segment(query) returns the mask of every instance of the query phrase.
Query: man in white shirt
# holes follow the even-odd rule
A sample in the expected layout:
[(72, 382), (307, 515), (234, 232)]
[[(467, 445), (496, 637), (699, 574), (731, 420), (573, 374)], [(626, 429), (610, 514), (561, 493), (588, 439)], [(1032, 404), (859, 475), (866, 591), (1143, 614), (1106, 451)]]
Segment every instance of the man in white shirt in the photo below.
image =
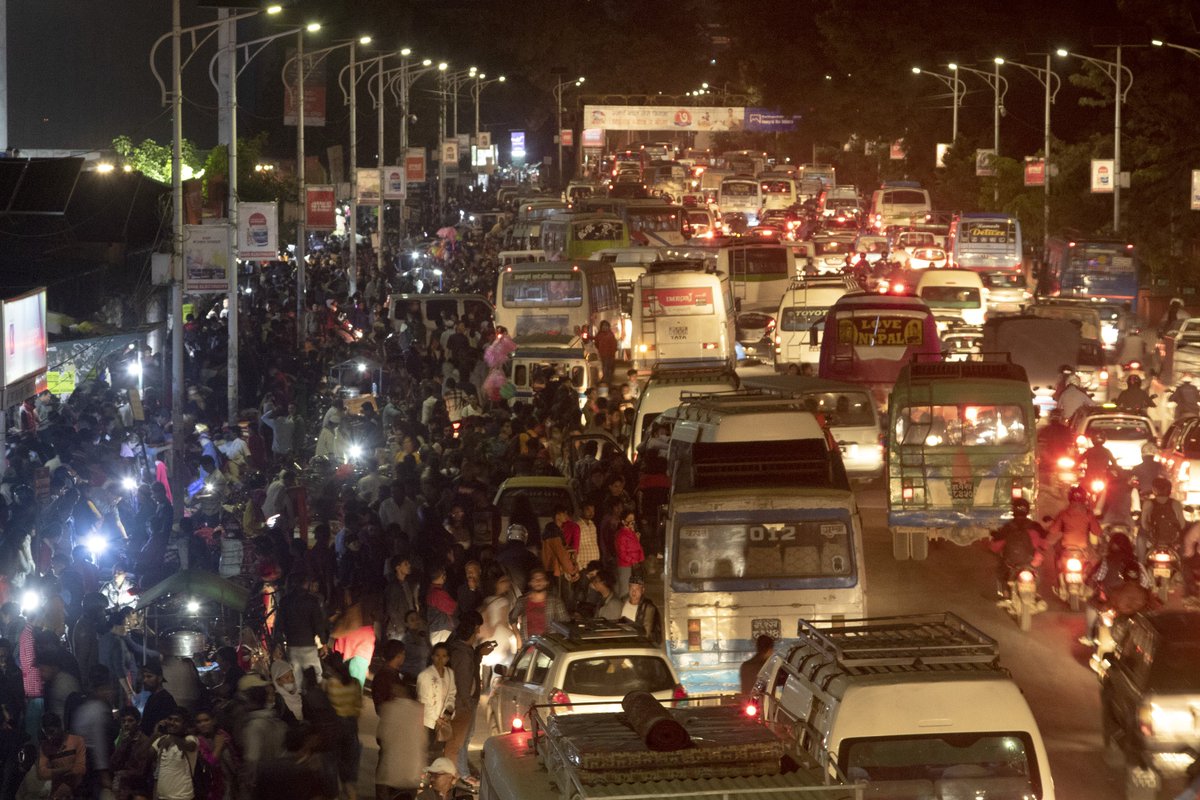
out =
[(155, 797), (159, 800), (194, 800), (193, 767), (197, 746), (196, 736), (184, 736), (187, 713), (183, 708), (176, 708), (155, 728), (155, 737), (151, 745), (156, 757), (156, 771), (157, 779)]

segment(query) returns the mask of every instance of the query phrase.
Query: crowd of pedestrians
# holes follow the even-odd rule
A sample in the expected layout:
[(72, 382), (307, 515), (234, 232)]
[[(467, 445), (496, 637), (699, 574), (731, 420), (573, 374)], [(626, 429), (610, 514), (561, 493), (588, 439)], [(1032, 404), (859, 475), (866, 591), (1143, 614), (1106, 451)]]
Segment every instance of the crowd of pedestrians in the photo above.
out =
[[(569, 382), (550, 375), (531, 402), (513, 404), (485, 388), (491, 347), (507, 357), (514, 345), (483, 316), (426, 318), (417, 305), (388, 316), (388, 295), (438, 288), (403, 256), (418, 247), (410, 241), (390, 245), (382, 274), (369, 247), (360, 247), (355, 294), (351, 295), (346, 243), (333, 238), (310, 241), (308, 315), (296, 320), (293, 264), (265, 264), (242, 286), (239, 393), (245, 407), (231, 416), (225, 407), (225, 328), (220, 297), (195, 306), (186, 321), (185, 428), (173, 431), (159, 352), (115, 353), (101, 373), (64, 400), (43, 393), (10, 415), (9, 464), (0, 492), (0, 798), (100, 798), (182, 800), (357, 798), (363, 739), (377, 742), (376, 798), (443, 798), (477, 786), (479, 766), (470, 749), (479, 706), (490, 690), (493, 665), (510, 660), (522, 641), (568, 619), (627, 619), (661, 642), (662, 619), (644, 592), (644, 576), (662, 550), (654, 535), (665, 476), (664, 460), (648, 456), (635, 470), (619, 449), (572, 441), (571, 433), (603, 433), (625, 442), (638, 385), (618, 380), (611, 352), (600, 353), (608, 382), (579, 403)], [(219, 587), (192, 616), (206, 647), (199, 653), (183, 650), (155, 613), (184, 615), (182, 595), (142, 600), (182, 571), (215, 575), (249, 599), (243, 607), (214, 613), (231, 595)], [(461, 230), (441, 251), (441, 290), (493, 295), (499, 232)], [(530, 498), (517, 497), (502, 531), (493, 499), (502, 480), (518, 475), (567, 475), (580, 501), (540, 519)], [(145, 380), (141, 397), (131, 398), (120, 359), (141, 358)], [(352, 358), (380, 366), (340, 380), (330, 370)], [(182, 462), (171, 455), (176, 436), (187, 444)]]

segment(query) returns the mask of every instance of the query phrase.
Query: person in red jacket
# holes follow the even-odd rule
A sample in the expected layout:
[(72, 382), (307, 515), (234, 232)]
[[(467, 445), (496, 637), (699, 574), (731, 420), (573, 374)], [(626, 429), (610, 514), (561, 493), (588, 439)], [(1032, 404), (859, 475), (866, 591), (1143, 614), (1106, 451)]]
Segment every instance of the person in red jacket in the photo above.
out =
[(602, 371), (602, 381), (606, 384), (611, 383), (615, 367), (615, 363), (619, 345), (609, 322), (606, 320), (601, 322), (594, 341), (595, 347), (600, 359)]
[(615, 593), (620, 597), (628, 596), (630, 578), (634, 567), (640, 566), (644, 560), (645, 556), (639, 537), (636, 531), (636, 519), (632, 510), (625, 510), (622, 519), (622, 524), (615, 537), (615, 545), (617, 564)]

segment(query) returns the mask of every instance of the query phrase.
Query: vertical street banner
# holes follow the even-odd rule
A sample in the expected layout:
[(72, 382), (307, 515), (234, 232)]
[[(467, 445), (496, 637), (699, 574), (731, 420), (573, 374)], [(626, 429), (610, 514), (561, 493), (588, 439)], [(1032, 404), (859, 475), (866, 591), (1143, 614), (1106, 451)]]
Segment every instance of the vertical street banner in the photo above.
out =
[(185, 263), (184, 276), (184, 293), (201, 294), (226, 293), (228, 289), (229, 250), (229, 227), (225, 225), (185, 225), (183, 246)]
[(424, 183), (426, 180), (426, 152), (424, 148), (409, 148), (405, 158), (405, 177), (407, 182), (412, 183)]
[(1030, 187), (1045, 186), (1045, 158), (1026, 157), (1024, 165), (1024, 186)]
[(994, 177), (996, 173), (994, 162), (996, 151), (991, 148), (981, 148), (976, 150), (976, 166), (975, 173), (977, 177)]
[(274, 260), (278, 258), (278, 215), (276, 201), (263, 203), (240, 203), (238, 209), (238, 232), (237, 249), (239, 258), (250, 261), (267, 260)]
[(359, 204), (370, 205), (377, 205), (380, 201), (380, 171), (376, 168), (356, 168), (357, 180), (357, 200)]
[(336, 229), (336, 202), (335, 187), (331, 185), (314, 185), (305, 187), (305, 227), (311, 231), (330, 231)]
[(573, 129), (562, 129), (560, 132), (560, 141), (563, 147), (573, 147)]
[(511, 158), (514, 164), (518, 165), (523, 164), (526, 156), (525, 141), (525, 131), (521, 130), (515, 130), (510, 132), (510, 138)]
[(906, 156), (906, 147), (903, 139), (897, 139), (891, 143), (889, 150), (889, 160), (903, 160)]
[(441, 163), (443, 168), (446, 173), (451, 173), (457, 170), (459, 158), (459, 142), (455, 139), (447, 139), (442, 142), (440, 153)]
[(1090, 187), (1091, 193), (1113, 193), (1114, 171), (1115, 162), (1111, 159), (1091, 159), (1091, 180)]
[[(323, 127), (326, 123), (326, 75), (324, 54), (314, 55), (306, 53), (303, 58), (304, 94), (304, 122), (307, 127)], [(295, 48), (289, 48), (285, 59), (293, 65), (287, 74), (284, 90), (284, 125), (295, 126), (298, 120), (297, 69), (301, 60), (293, 60), (296, 55)]]
[(486, 131), (484, 132), (479, 132), (476, 137), (476, 145), (478, 149), (483, 150), (491, 149), (491, 133)]
[(1190, 210), (1200, 210), (1200, 170), (1191, 170), (1191, 177)]
[(383, 171), (384, 175), (383, 198), (387, 200), (404, 200), (407, 195), (407, 182), (405, 174), (405, 167), (398, 165), (385, 166)]

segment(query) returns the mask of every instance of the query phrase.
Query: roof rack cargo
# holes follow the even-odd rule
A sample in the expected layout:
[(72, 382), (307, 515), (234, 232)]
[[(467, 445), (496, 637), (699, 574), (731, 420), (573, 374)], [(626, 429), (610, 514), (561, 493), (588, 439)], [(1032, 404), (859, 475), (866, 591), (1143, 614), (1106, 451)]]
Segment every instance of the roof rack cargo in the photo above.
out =
[(625, 640), (633, 638), (646, 639), (644, 632), (634, 624), (602, 619), (574, 622), (555, 621), (550, 624), (549, 632), (556, 634), (572, 642), (594, 642), (618, 639)]
[(695, 383), (721, 377), (730, 376), (736, 377), (736, 372), (727, 366), (715, 366), (699, 367), (695, 366), (663, 364), (655, 366), (651, 371), (650, 379), (655, 382), (674, 381), (688, 383)]
[(952, 612), (916, 615), (848, 619), (835, 625), (820, 627), (806, 620), (800, 620), (798, 631), (800, 639), (846, 672), (854, 674), (880, 667), (919, 669), (941, 665), (996, 664), (999, 654), (999, 647), (996, 641)]
[(699, 258), (690, 259), (680, 258), (678, 259), (661, 259), (645, 263), (646, 273), (651, 275), (660, 273), (681, 272), (710, 272), (707, 259)]
[(1028, 383), (1028, 377), (1023, 366), (1012, 362), (1011, 354), (1006, 352), (988, 352), (969, 355), (973, 357), (962, 361), (939, 361), (931, 360), (939, 354), (914, 354), (913, 360), (903, 368), (896, 382), (900, 383), (915, 379), (955, 379), (959, 378), (1012, 380)]

